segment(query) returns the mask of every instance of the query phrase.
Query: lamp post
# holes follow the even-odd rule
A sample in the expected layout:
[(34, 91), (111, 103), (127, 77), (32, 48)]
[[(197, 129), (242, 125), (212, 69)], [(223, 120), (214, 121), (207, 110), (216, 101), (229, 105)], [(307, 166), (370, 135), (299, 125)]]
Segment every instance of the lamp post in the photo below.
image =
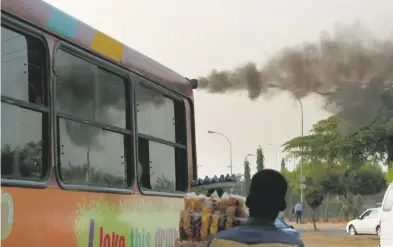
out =
[(230, 139), (225, 135), (221, 133), (209, 130), (208, 133), (211, 134), (216, 134), (224, 137), (228, 141), (230, 150), (229, 149), (230, 153), (230, 165), (228, 167), (230, 168), (230, 172), (231, 176), (233, 173), (232, 156), (232, 145)]
[[(296, 94), (296, 93), (286, 88), (281, 87), (276, 85), (270, 84), (269, 87), (278, 88), (285, 90), (293, 94), (297, 101), (299, 102), (301, 110), (301, 135), (303, 138), (304, 134), (304, 126), (303, 128), (304, 122), (304, 118), (303, 105), (301, 100)], [(304, 186), (304, 165), (303, 154), (302, 152), (301, 159), (301, 175), (300, 179), (301, 184), (300, 189), (301, 187), (301, 204), (303, 204), (303, 191), (305, 187)], [(302, 150), (303, 152), (303, 149)]]

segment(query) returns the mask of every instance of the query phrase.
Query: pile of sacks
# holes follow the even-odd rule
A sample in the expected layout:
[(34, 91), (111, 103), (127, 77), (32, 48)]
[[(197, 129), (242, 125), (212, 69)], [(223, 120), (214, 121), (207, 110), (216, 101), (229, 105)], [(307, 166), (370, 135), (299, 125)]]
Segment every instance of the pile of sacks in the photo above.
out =
[(220, 231), (237, 226), (244, 222), (248, 217), (244, 198), (237, 195), (231, 195), (224, 193), (220, 198), (217, 192), (215, 192), (209, 197), (202, 195), (197, 195), (194, 193), (189, 193), (184, 197), (185, 208), (181, 211), (179, 226), (180, 238), (176, 242), (176, 247), (202, 246), (206, 246), (209, 240), (211, 239)]

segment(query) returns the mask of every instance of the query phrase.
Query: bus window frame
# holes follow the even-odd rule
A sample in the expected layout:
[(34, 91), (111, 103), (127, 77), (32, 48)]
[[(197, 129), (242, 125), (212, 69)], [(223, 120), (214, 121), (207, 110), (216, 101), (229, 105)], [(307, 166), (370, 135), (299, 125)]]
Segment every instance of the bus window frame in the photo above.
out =
[(1, 22), (1, 26), (8, 29), (15, 30), (25, 37), (29, 36), (40, 41), (43, 47), (44, 56), (43, 63), (43, 72), (44, 88), (43, 90), (46, 97), (46, 105), (39, 105), (31, 104), (27, 102), (5, 96), (1, 96), (1, 102), (2, 102), (25, 109), (38, 111), (43, 114), (47, 114), (46, 119), (46, 124), (44, 120), (41, 125), (46, 125), (49, 129), (42, 135), (45, 139), (46, 157), (44, 157), (47, 164), (45, 177), (39, 181), (32, 181), (17, 179), (13, 179), (1, 178), (1, 186), (29, 188), (36, 188), (43, 189), (48, 187), (49, 182), (53, 175), (52, 170), (54, 166), (52, 158), (52, 151), (53, 139), (51, 138), (53, 127), (53, 114), (52, 116), (53, 106), (52, 83), (51, 76), (51, 56), (45, 33), (33, 25), (24, 23), (22, 19), (12, 16), (7, 13), (2, 11)]
[(193, 137), (191, 142), (192, 146), (192, 159), (193, 165), (192, 169), (193, 173), (193, 178), (191, 179), (195, 180), (198, 178), (197, 175), (197, 159), (196, 144), (196, 140), (195, 135), (196, 137), (195, 118), (195, 114), (194, 103), (191, 99), (187, 98), (186, 99), (190, 109), (190, 126), (191, 134), (194, 138)]
[[(53, 101), (54, 122), (55, 126), (54, 133), (54, 142), (55, 146), (54, 150), (56, 179), (60, 188), (66, 190), (108, 193), (123, 194), (130, 194), (134, 193), (133, 188), (136, 178), (136, 171), (135, 154), (136, 150), (135, 143), (135, 130), (133, 106), (134, 102), (133, 95), (134, 83), (129, 75), (129, 71), (104, 59), (88, 50), (82, 49), (77, 44), (65, 42), (62, 38), (58, 38), (57, 42), (55, 43), (52, 63), (53, 83)], [(125, 90), (126, 110), (126, 126), (125, 130), (115, 126), (94, 121), (83, 120), (77, 117), (57, 111), (56, 106), (56, 70), (55, 72), (56, 55), (59, 50), (67, 53), (99, 67), (99, 68), (114, 74), (120, 77), (124, 80)], [(126, 160), (125, 161), (127, 169), (125, 173), (127, 180), (130, 179), (129, 184), (126, 188), (117, 188), (89, 185), (84, 185), (66, 184), (62, 179), (60, 169), (61, 169), (59, 151), (59, 136), (58, 138), (59, 129), (58, 118), (74, 121), (123, 135), (124, 139), (124, 142), (129, 144), (124, 146)]]
[[(138, 138), (141, 137), (147, 140), (173, 147), (174, 148), (180, 148), (184, 149), (185, 153), (185, 159), (187, 166), (187, 174), (186, 178), (187, 182), (187, 187), (186, 191), (166, 192), (163, 191), (145, 190), (139, 180), (139, 174), (140, 172), (138, 168), (139, 166), (136, 167), (137, 175), (137, 179), (136, 183), (141, 194), (144, 195), (154, 196), (173, 197), (177, 197), (179, 198), (184, 197), (185, 194), (189, 192), (189, 183), (190, 183), (188, 175), (190, 171), (189, 172), (188, 165), (188, 147), (187, 143), (188, 139), (187, 132), (187, 128), (185, 128), (186, 141), (184, 145), (182, 144), (176, 143), (152, 136), (144, 134), (140, 134), (138, 131), (137, 121), (138, 116), (137, 111), (137, 97), (136, 95), (138, 91), (137, 87), (141, 86), (160, 94), (174, 101), (177, 101), (185, 105), (184, 99), (188, 100), (188, 98), (182, 95), (164, 87), (155, 82), (143, 77), (137, 75), (133, 75), (133, 76), (137, 82), (135, 84), (135, 100), (134, 104), (135, 118), (136, 140), (137, 146), (136, 155), (136, 165), (139, 161), (139, 144)], [(187, 118), (187, 113), (188, 112), (184, 111), (184, 118)]]

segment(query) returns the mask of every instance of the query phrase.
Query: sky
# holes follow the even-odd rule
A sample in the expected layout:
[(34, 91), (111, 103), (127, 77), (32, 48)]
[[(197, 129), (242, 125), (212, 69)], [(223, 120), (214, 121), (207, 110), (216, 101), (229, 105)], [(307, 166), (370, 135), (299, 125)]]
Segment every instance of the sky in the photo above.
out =
[[(46, 0), (46, 1), (105, 33), (189, 78), (194, 78), (208, 74), (213, 69), (231, 69), (250, 61), (262, 65), (269, 57), (282, 48), (303, 42), (316, 40), (322, 30), (332, 30), (336, 24), (352, 24), (358, 20), (377, 36), (393, 35), (392, 28), (393, 18), (393, 2), (389, 0), (331, 0), (327, 1), (303, 0), (296, 1), (286, 0), (249, 0), (245, 1), (225, 0), (206, 0), (192, 1), (168, 0), (164, 1), (156, 0)], [(230, 160), (229, 146), (225, 138), (207, 133), (210, 129), (224, 134), (232, 141), (233, 173), (243, 173), (243, 162), (246, 154), (255, 154), (258, 145), (262, 145), (266, 158), (266, 168), (278, 169), (281, 158), (286, 155), (281, 152), (283, 143), (301, 134), (301, 113), (299, 104), (289, 92), (280, 92), (271, 97), (250, 101), (245, 94), (239, 93), (223, 95), (210, 94), (200, 91), (195, 91), (195, 109), (198, 170), (198, 176), (212, 176), (230, 172), (228, 167)], [(304, 108), (304, 131), (306, 135), (316, 121), (328, 117), (329, 113), (323, 110), (323, 100), (314, 94), (302, 100)], [(255, 157), (250, 156), (251, 171), (255, 173)], [(293, 163), (289, 162), (288, 167), (292, 169)]]

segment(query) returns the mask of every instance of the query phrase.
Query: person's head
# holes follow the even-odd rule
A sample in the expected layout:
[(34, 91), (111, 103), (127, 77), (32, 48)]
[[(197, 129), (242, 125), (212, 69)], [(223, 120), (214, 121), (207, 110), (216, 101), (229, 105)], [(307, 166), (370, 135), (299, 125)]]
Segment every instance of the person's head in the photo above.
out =
[(278, 215), (280, 211), (284, 211), (286, 207), (285, 196), (287, 189), (288, 185), (285, 179), (282, 174), (274, 170), (269, 169), (265, 169), (258, 172), (253, 176), (251, 183), (249, 194), (247, 198), (246, 204), (249, 209), (250, 215), (252, 217), (262, 218), (270, 220), (274, 220)]

